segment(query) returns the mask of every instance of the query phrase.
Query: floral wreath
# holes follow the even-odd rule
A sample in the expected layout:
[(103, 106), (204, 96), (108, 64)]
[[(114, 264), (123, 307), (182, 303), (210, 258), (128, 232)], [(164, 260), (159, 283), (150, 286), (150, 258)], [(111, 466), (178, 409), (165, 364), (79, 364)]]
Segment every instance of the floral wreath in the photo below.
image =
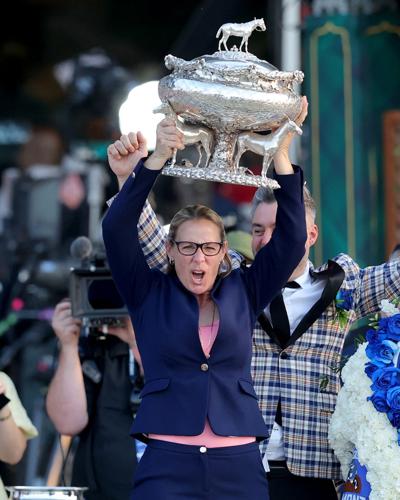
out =
[(372, 395), (368, 398), (372, 403), (378, 412), (386, 413), (387, 417), (392, 425), (397, 431), (397, 440), (400, 447), (400, 369), (398, 368), (400, 347), (400, 310), (392, 303), (385, 299), (381, 303), (382, 312), (393, 316), (380, 318), (375, 317), (370, 326), (374, 327), (366, 332), (366, 339), (368, 343), (366, 350), (366, 355), (370, 360), (365, 367), (365, 372), (372, 382)]
[(399, 500), (400, 493), (400, 370), (397, 366), (400, 350), (400, 310), (397, 306), (400, 301), (394, 303), (384, 300), (380, 303), (382, 312), (392, 316), (379, 318), (376, 314), (370, 324), (371, 328), (366, 334), (366, 342), (358, 346), (356, 353), (351, 357), (342, 370), (343, 387), (339, 393), (335, 411), (332, 417), (329, 432), (329, 440), (341, 464), (342, 474), (346, 478), (353, 456), (355, 446), (360, 460), (367, 468), (367, 479), (371, 486), (370, 500)]

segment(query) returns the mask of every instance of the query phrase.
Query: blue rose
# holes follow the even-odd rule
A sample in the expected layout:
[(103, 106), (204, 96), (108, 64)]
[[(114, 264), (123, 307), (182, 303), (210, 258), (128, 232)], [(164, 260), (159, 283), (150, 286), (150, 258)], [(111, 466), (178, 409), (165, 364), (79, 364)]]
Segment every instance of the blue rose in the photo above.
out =
[(387, 339), (388, 337), (386, 330), (378, 329), (380, 330), (371, 329), (369, 330), (368, 330), (366, 334), (366, 338), (367, 342), (372, 343), (377, 343)]
[(386, 330), (389, 318), (387, 317), (381, 317), (378, 322), (379, 327), (384, 330)]
[(382, 391), (378, 391), (371, 394), (373, 395), (367, 398), (367, 399), (371, 401), (377, 411), (386, 413), (389, 409), (389, 407), (386, 398), (386, 392)]
[(352, 309), (352, 292), (348, 290), (339, 290), (336, 297), (336, 306), (341, 309), (347, 310), (348, 311)]
[(400, 427), (400, 411), (394, 411), (390, 410), (387, 415), (391, 423), (395, 428), (399, 429)]
[(393, 387), (389, 388), (386, 395), (386, 399), (389, 406), (390, 406), (391, 411), (400, 410), (400, 386), (395, 386), (397, 387)]
[(389, 338), (397, 342), (400, 341), (400, 314), (396, 314), (388, 318), (387, 327), (387, 333)]
[(400, 385), (400, 369), (393, 367), (387, 368), (379, 368), (372, 373), (372, 381), (373, 383), (371, 387), (373, 391), (386, 390), (391, 387)]
[(393, 362), (394, 356), (397, 350), (397, 345), (393, 342), (389, 340), (383, 340), (382, 342), (374, 343), (368, 345), (366, 349), (366, 353), (369, 359), (373, 360), (376, 365), (380, 366), (384, 366)]
[(368, 362), (365, 366), (365, 372), (369, 378), (373, 379), (372, 378), (373, 373), (379, 368), (376, 364), (372, 362)]

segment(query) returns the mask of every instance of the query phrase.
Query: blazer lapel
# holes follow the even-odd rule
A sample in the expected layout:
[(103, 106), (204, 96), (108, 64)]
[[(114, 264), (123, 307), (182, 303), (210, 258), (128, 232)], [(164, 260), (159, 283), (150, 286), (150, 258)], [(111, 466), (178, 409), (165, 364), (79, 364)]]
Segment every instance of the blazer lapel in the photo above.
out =
[(270, 322), (264, 312), (259, 315), (258, 320), (262, 328), (276, 344), (283, 349), (294, 344), (299, 337), (308, 330), (308, 329), (322, 314), (328, 306), (335, 298), (345, 276), (344, 270), (334, 261), (329, 260), (327, 268), (322, 271), (310, 271), (315, 279), (322, 279), (327, 278), (327, 282), (322, 293), (320, 298), (305, 315), (292, 334), (286, 345), (281, 345), (279, 339), (274, 330)]
[(283, 348), (284, 347), (280, 344), (279, 339), (265, 313), (266, 312), (262, 312), (259, 316), (258, 318), (258, 322), (259, 322), (262, 328), (270, 337), (279, 347)]
[(320, 298), (305, 315), (294, 331), (285, 347), (293, 345), (300, 336), (307, 331), (310, 326), (319, 318), (328, 306), (335, 298), (345, 276), (344, 270), (334, 261), (329, 260), (327, 268), (320, 272), (312, 272), (313, 277), (320, 279), (327, 278), (327, 282), (322, 293)]

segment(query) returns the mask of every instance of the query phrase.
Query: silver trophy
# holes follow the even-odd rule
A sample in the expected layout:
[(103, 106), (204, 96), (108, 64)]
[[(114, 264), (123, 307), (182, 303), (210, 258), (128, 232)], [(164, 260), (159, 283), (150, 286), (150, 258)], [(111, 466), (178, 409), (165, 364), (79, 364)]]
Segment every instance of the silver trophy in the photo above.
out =
[[(159, 94), (162, 104), (156, 111), (174, 118), (178, 128), (184, 134), (184, 145), (195, 145), (199, 154), (196, 166), (187, 161), (176, 163), (176, 151), (170, 165), (163, 169), (164, 174), (174, 176), (252, 186), (267, 186), (278, 189), (278, 183), (267, 175), (274, 153), (288, 132), (303, 133), (294, 121), (301, 110), (301, 97), (294, 92), (294, 85), (302, 82), (304, 76), (301, 71), (287, 72), (280, 71), (269, 63), (248, 52), (248, 39), (254, 30), (266, 31), (264, 19), (255, 19), (246, 23), (228, 23), (221, 26), (216, 35), (220, 39), (217, 52), (187, 61), (167, 54), (164, 65), (173, 72), (159, 81)], [(241, 156), (247, 151), (251, 151), (263, 157), (261, 175), (257, 175), (240, 165)], [(228, 50), (227, 43), (230, 36), (242, 37), (239, 49), (235, 46)], [(259, 133), (271, 130), (270, 134)]]

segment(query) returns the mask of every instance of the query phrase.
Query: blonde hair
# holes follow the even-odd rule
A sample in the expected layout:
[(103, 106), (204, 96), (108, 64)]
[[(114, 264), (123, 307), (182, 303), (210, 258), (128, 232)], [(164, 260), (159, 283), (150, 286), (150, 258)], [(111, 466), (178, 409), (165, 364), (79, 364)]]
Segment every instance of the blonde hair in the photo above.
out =
[[(184, 222), (203, 219), (213, 223), (217, 226), (220, 234), (220, 241), (226, 243), (227, 239), (223, 222), (221, 218), (216, 212), (204, 205), (190, 205), (178, 211), (174, 216), (170, 223), (167, 240), (172, 244), (174, 243), (178, 229)], [(223, 266), (221, 266), (223, 270), (218, 274), (223, 277), (227, 276), (232, 271), (232, 262), (227, 252), (222, 260)], [(168, 272), (172, 272), (174, 270), (173, 266), (169, 262), (168, 267)]]

